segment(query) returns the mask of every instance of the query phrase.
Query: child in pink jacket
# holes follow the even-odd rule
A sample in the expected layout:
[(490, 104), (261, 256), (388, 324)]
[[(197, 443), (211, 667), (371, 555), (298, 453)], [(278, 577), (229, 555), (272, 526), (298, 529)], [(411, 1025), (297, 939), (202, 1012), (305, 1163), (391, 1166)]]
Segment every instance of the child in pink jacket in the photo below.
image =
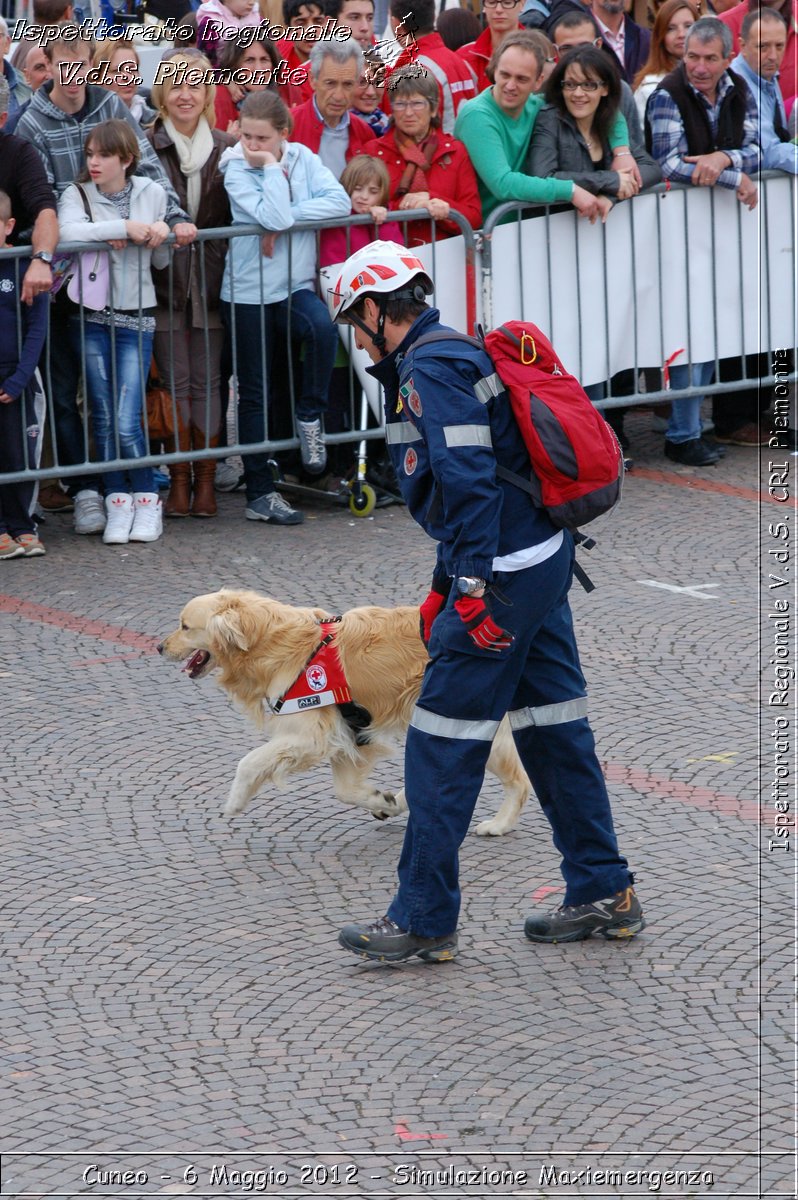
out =
[(218, 66), (222, 46), (226, 39), (235, 37), (239, 30), (248, 27), (259, 27), (262, 22), (257, 0), (204, 0), (197, 11), (198, 48), (204, 52), (214, 66)]
[(353, 215), (371, 215), (372, 223), (322, 230), (320, 237), (319, 263), (322, 268), (345, 261), (351, 254), (378, 239), (390, 240), (404, 245), (403, 229), (397, 222), (385, 222), (389, 200), (390, 181), (387, 169), (381, 161), (368, 155), (357, 155), (349, 161), (340, 178), (340, 184), (351, 198)]

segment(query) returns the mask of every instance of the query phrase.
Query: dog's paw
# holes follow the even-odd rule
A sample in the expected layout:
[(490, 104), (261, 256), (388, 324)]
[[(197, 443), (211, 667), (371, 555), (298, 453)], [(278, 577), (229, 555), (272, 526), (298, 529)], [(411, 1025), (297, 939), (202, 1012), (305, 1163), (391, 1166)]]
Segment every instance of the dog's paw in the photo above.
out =
[(402, 813), (407, 811), (407, 805), (405, 797), (405, 790), (403, 786), (396, 794), (392, 796), (395, 806), (395, 813)]
[(228, 819), (239, 814), (247, 807), (248, 800), (244, 797), (238, 796), (232, 792), (225, 805), (222, 815)]
[(396, 815), (403, 810), (403, 807), (398, 799), (393, 793), (384, 792), (378, 794), (380, 797), (380, 808), (372, 810), (373, 815), (376, 819), (381, 821)]
[(497, 816), (478, 824), (475, 831), (478, 836), (501, 836), (512, 831), (515, 827), (515, 822), (509, 824), (501, 820)]

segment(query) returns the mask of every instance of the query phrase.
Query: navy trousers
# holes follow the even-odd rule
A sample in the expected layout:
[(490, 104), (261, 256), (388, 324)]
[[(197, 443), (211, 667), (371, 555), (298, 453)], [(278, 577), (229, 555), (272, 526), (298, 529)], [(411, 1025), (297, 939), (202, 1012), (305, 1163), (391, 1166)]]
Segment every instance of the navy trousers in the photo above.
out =
[(562, 547), (549, 559), (525, 570), (497, 575), (495, 585), (507, 602), (490, 597), (494, 620), (516, 636), (511, 648), (498, 653), (475, 647), (454, 607), (455, 593), (433, 625), (429, 663), (405, 744), (405, 785), (409, 816), (398, 869), (399, 889), (387, 913), (401, 927), (425, 937), (444, 936), (456, 929), (460, 904), (457, 852), (467, 832), (480, 791), (493, 737), (504, 714), (508, 711), (517, 748), (551, 828), (566, 885), (565, 905), (583, 904), (620, 892), (632, 882), (627, 862), (619, 853), (608, 796), (586, 714), (587, 702), (568, 600), (574, 559), (573, 539), (565, 532)]

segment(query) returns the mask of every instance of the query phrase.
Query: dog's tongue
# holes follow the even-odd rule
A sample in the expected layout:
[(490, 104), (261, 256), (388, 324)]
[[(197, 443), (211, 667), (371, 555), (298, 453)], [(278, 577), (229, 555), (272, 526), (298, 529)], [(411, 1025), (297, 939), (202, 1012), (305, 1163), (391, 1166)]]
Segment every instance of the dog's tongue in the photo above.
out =
[(207, 652), (203, 650), (196, 650), (183, 666), (183, 671), (193, 677), (194, 672), (201, 668), (207, 660), (208, 656)]

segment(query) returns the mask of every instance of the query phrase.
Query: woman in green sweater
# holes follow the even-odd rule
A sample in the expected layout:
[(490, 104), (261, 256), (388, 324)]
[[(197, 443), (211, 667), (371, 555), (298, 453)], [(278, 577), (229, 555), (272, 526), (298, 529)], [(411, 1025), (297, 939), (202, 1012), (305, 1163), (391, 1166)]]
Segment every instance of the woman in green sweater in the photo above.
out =
[[(537, 116), (544, 104), (544, 98), (534, 91), (543, 67), (542, 53), (536, 41), (524, 30), (507, 35), (489, 64), (488, 73), (494, 80), (493, 86), (460, 106), (455, 125), (455, 137), (466, 145), (478, 178), (484, 221), (499, 204), (510, 201), (544, 204), (570, 204), (593, 223), (597, 219), (605, 220), (612, 204), (606, 196), (596, 196), (569, 180), (536, 177), (524, 174), (523, 167)], [(627, 124), (619, 110), (610, 128), (609, 141), (618, 170), (629, 152)]]

